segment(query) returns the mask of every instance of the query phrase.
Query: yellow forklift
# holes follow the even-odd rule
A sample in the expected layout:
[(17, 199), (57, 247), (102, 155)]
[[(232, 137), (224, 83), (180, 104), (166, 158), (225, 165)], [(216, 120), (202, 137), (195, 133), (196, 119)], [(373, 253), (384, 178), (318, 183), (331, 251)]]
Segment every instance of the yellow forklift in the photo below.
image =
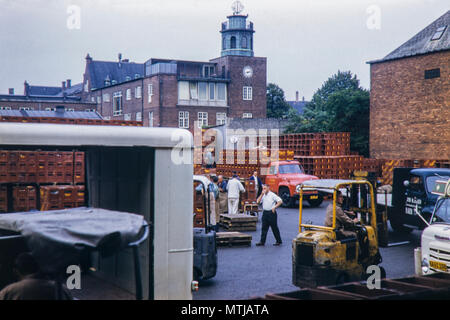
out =
[[(378, 265), (382, 260), (379, 250), (374, 192), (372, 185), (367, 180), (345, 180), (326, 179), (306, 181), (297, 188), (300, 196), (299, 207), (299, 233), (293, 241), (292, 261), (293, 265), (293, 284), (299, 287), (313, 287), (338, 284), (350, 281), (358, 281), (365, 280), (367, 267), (371, 265)], [(332, 226), (328, 226), (302, 222), (302, 207), (303, 192), (312, 190), (316, 190), (323, 194), (333, 194), (332, 202), (326, 210), (332, 210)], [(352, 236), (348, 236), (349, 232), (344, 233), (341, 229), (336, 228), (336, 209), (338, 205), (338, 192), (344, 196), (344, 202), (340, 205), (345, 212), (349, 211), (355, 214), (358, 222), (353, 225), (351, 232)], [(385, 270), (380, 266), (381, 277), (385, 277)]]

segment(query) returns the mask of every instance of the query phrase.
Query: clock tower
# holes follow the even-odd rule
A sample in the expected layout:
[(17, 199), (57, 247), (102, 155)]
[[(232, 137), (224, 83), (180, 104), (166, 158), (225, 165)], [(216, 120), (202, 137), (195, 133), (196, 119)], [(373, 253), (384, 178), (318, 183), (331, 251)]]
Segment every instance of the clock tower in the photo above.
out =
[(253, 45), (253, 35), (254, 31), (252, 22), (247, 22), (248, 15), (242, 15), (243, 6), (239, 1), (235, 1), (232, 6), (233, 14), (227, 17), (228, 21), (222, 23), (221, 33), (222, 35), (222, 47), (221, 56), (233, 55), (244, 56), (254, 56)]
[(267, 118), (266, 109), (267, 104), (266, 100), (267, 82), (267, 59), (264, 57), (254, 57), (253, 40), (254, 30), (252, 22), (247, 22), (248, 15), (242, 15), (243, 6), (238, 0), (232, 5), (233, 14), (228, 16), (228, 21), (223, 23), (220, 31), (222, 38), (222, 44), (221, 57), (209, 61), (216, 64), (217, 75), (228, 81), (227, 86), (227, 105), (228, 107), (227, 118)]

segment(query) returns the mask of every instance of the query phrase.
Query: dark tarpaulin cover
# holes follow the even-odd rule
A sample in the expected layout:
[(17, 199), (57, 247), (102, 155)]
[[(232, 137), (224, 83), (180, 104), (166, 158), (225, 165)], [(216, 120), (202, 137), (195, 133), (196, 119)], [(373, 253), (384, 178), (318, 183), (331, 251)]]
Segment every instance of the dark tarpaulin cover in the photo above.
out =
[(137, 240), (143, 227), (146, 223), (142, 215), (87, 207), (62, 210), (13, 213), (0, 215), (0, 229), (14, 231), (20, 233), (25, 239), (28, 247), (38, 262), (42, 270), (46, 272), (57, 272), (71, 264), (79, 263), (80, 255), (85, 248), (97, 250), (105, 254), (111, 254), (125, 247), (130, 243)]

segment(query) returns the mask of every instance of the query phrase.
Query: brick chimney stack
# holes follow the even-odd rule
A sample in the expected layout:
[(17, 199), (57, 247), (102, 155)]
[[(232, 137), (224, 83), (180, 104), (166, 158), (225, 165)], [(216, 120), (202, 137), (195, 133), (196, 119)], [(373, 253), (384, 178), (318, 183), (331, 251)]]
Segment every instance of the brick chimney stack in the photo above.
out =
[(66, 88), (66, 82), (64, 81), (62, 81), (62, 90), (64, 91)]
[(67, 88), (71, 88), (71, 79), (67, 79), (66, 82)]
[(27, 81), (25, 81), (24, 84), (24, 95), (27, 96), (29, 95), (29, 85)]
[(14, 88), (9, 88), (9, 95), (14, 95)]
[(300, 101), (299, 100), (299, 91), (296, 91), (296, 102)]

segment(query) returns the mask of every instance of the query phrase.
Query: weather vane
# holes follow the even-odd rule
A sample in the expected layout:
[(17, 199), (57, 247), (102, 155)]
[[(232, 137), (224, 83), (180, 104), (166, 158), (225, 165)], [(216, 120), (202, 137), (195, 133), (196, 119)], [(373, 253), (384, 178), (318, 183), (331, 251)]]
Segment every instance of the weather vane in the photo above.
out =
[(239, 14), (243, 11), (244, 7), (242, 3), (239, 1), (235, 1), (232, 5), (233, 14), (235, 14), (233, 15)]

